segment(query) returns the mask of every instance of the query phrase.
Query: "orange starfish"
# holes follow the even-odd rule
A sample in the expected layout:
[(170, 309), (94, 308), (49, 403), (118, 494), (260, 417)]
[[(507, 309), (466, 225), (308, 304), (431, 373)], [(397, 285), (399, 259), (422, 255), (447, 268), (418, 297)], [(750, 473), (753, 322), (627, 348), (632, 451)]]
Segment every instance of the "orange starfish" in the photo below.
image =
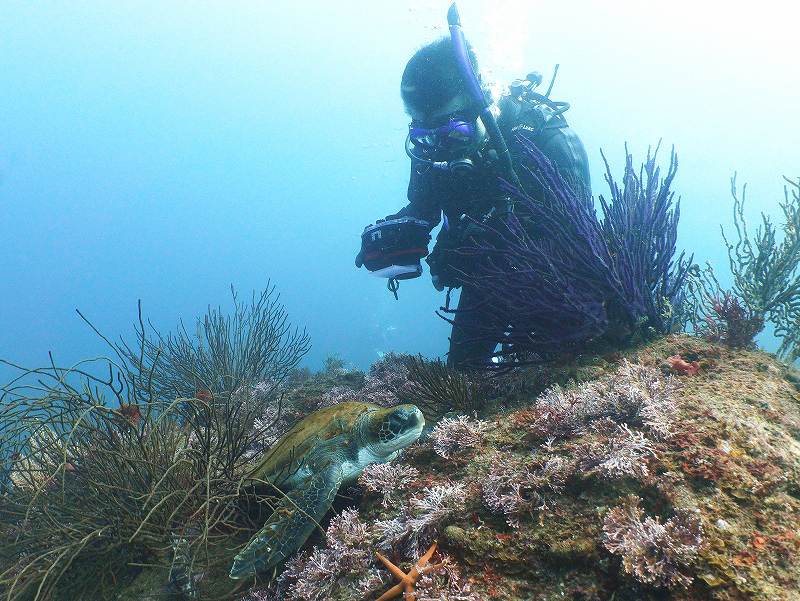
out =
[(426, 574), (442, 567), (442, 563), (427, 565), (436, 549), (437, 544), (434, 542), (429, 549), (416, 563), (407, 574), (379, 553), (376, 553), (377, 557), (400, 582), (394, 586), (378, 598), (377, 601), (384, 601), (395, 598), (402, 592), (405, 601), (416, 601), (416, 595), (414, 586), (421, 575)]

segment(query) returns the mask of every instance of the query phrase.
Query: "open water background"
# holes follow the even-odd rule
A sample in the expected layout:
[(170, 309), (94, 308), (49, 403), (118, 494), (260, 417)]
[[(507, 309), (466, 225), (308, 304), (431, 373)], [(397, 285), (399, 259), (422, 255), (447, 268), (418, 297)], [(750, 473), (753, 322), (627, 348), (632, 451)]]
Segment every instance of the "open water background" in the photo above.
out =
[[(404, 206), (409, 166), (403, 148), (407, 122), (398, 93), (404, 63), (418, 46), (446, 33), (446, 1), (372, 2), (25, 2), (8, 0), (0, 4), (0, 356), (29, 366), (46, 364), (48, 349), (64, 365), (108, 350), (74, 313), (77, 306), (109, 337), (132, 333), (139, 298), (147, 316), (162, 331), (202, 314), (209, 304), (229, 307), (231, 283), (245, 296), (272, 278), (294, 323), (306, 327), (315, 344), (305, 363), (317, 368), (333, 352), (362, 369), (389, 350), (438, 355), (446, 352), (449, 327), (433, 314), (444, 298), (432, 288), (428, 276), (401, 286), (399, 303), (385, 289), (383, 282), (352, 266), (363, 226)], [(683, 198), (679, 245), (714, 263), (727, 282), (727, 264), (718, 224), (731, 225), (730, 177), (736, 171), (751, 193), (747, 211), (753, 223), (760, 210), (778, 216), (783, 176), (800, 176), (800, 85), (796, 31), (799, 9), (787, 3), (637, 2), (483, 2), (459, 1), (465, 31), (490, 77), (503, 84), (534, 69), (543, 72), (546, 84), (556, 62), (562, 66), (552, 97), (573, 104), (566, 116), (589, 150), (595, 194), (604, 192), (601, 147), (620, 176), (625, 141), (638, 159), (661, 139), (663, 165), (673, 144), (681, 161), (675, 189)], [(776, 342), (765, 335), (763, 345), (774, 350)], [(13, 373), (0, 366), (3, 382)]]

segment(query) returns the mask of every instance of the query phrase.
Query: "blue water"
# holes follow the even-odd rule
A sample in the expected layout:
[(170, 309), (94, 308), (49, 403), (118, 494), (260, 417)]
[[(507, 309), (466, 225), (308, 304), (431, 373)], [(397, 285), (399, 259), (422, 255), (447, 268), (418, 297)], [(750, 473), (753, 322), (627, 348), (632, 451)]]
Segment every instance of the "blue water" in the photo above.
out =
[[(74, 312), (77, 306), (109, 337), (132, 332), (138, 298), (154, 324), (165, 331), (204, 312), (208, 304), (229, 306), (229, 285), (245, 293), (275, 282), (293, 322), (307, 328), (315, 345), (305, 361), (316, 368), (333, 352), (362, 369), (388, 350), (438, 355), (446, 352), (449, 327), (433, 314), (443, 299), (426, 277), (402, 285), (396, 302), (378, 279), (352, 267), (362, 226), (403, 206), (409, 166), (402, 147), (407, 123), (399, 97), (399, 79), (406, 61), (414, 49), (444, 33), (446, 2), (306, 2), (34, 3), (5, 1), (0, 12), (0, 356), (28, 365), (46, 364), (49, 349), (63, 365), (107, 350)], [(459, 2), (464, 26), (489, 77), (503, 83), (536, 68), (548, 77), (555, 63), (562, 64), (552, 97), (573, 103), (567, 117), (590, 151), (595, 192), (603, 192), (601, 146), (620, 172), (625, 140), (638, 158), (661, 138), (664, 150), (675, 144), (681, 163), (675, 189), (683, 197), (680, 245), (715, 263), (724, 282), (728, 274), (718, 224), (730, 225), (729, 178), (736, 169), (752, 191), (748, 214), (777, 213), (783, 175), (800, 176), (800, 85), (794, 27), (799, 20), (775, 1), (748, 7), (703, 8), (703, 3)]]

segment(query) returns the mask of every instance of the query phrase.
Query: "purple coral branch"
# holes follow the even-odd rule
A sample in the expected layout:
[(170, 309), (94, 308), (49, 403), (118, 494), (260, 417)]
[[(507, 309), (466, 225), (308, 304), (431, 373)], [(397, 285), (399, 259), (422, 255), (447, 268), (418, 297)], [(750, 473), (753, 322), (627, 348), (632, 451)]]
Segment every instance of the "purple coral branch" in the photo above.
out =
[(479, 307), (442, 308), (445, 315), (461, 311), (481, 311), (485, 328), (476, 338), (490, 338), (507, 349), (496, 354), (508, 354), (515, 358), (532, 354), (540, 358), (567, 351), (604, 336), (625, 337), (648, 330), (660, 333), (671, 331), (683, 299), (682, 290), (691, 259), (674, 258), (680, 205), (670, 190), (678, 165), (673, 150), (667, 175), (662, 180), (656, 163), (657, 147), (637, 173), (626, 147), (626, 164), (621, 188), (614, 180), (604, 155), (610, 198), (598, 196), (603, 218), (599, 220), (592, 198), (578, 186), (569, 186), (546, 156), (527, 137), (516, 136), (525, 161), (520, 170), (524, 182), (537, 182), (544, 190), (543, 198), (534, 198), (525, 191), (501, 179), (501, 188), (512, 196), (515, 211), (486, 223), (474, 222), (482, 231), (480, 241), (450, 252), (471, 258), (474, 266), (470, 273), (460, 273), (466, 285), (480, 289), (484, 297)]

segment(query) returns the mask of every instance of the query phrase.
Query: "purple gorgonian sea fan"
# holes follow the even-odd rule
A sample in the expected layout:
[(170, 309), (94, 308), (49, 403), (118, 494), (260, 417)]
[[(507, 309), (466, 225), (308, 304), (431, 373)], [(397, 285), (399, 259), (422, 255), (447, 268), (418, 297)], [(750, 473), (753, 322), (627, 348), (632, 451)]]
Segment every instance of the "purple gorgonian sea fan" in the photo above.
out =
[[(461, 272), (464, 285), (479, 290), (480, 304), (457, 309), (443, 308), (445, 315), (461, 311), (479, 311), (484, 325), (479, 337), (494, 340), (503, 347), (494, 354), (516, 362), (546, 360), (602, 340), (617, 345), (638, 336), (654, 336), (681, 328), (685, 278), (692, 261), (682, 253), (675, 259), (679, 204), (670, 188), (677, 171), (677, 159), (673, 150), (665, 178), (656, 163), (657, 148), (637, 172), (626, 146), (626, 163), (621, 187), (615, 182), (605, 155), (606, 181), (610, 189), (610, 197), (598, 196), (602, 219), (591, 196), (564, 180), (554, 165), (529, 139), (518, 134), (517, 141), (522, 150), (522, 164), (518, 169), (523, 183), (520, 189), (503, 180), (501, 185), (511, 196), (514, 212), (480, 223), (472, 221), (476, 235), (454, 252), (471, 265), (469, 272)], [(541, 189), (534, 198), (528, 190)]]

